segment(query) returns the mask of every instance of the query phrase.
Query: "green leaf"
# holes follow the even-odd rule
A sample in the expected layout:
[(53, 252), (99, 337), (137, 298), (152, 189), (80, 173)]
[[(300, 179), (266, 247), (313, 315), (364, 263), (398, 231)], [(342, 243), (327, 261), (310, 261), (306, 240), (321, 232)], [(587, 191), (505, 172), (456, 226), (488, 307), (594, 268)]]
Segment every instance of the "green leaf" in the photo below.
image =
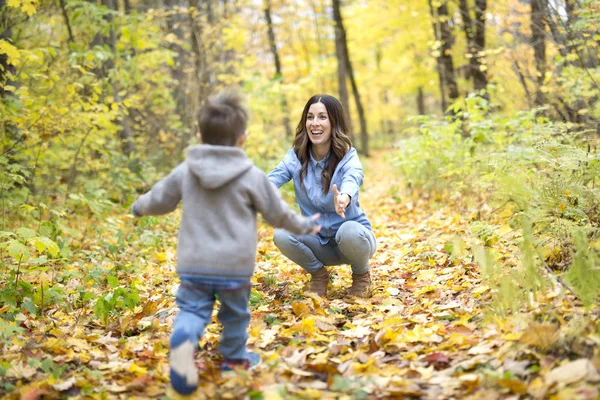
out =
[(118, 278), (117, 278), (113, 276), (109, 275), (108, 277), (107, 275), (107, 281), (111, 288), (116, 288), (118, 285), (119, 287), (119, 282)]
[(26, 240), (28, 240), (36, 235), (36, 232), (30, 229), (26, 228), (19, 228), (21, 229), (17, 230), (17, 234)]
[(0, 231), (0, 238), (7, 237), (11, 237), (16, 235), (12, 232)]
[(37, 307), (30, 299), (26, 299), (22, 304), (22, 308), (26, 310), (33, 315), (36, 315), (37, 317)]
[(55, 256), (60, 252), (60, 248), (59, 247), (54, 241), (47, 237), (41, 236), (35, 238), (35, 242), (34, 243), (39, 252), (42, 252), (47, 249), (49, 253), (53, 256)]
[(335, 375), (333, 381), (333, 382), (330, 388), (333, 391), (345, 392), (351, 389), (352, 387), (352, 382), (349, 380), (339, 375)]
[(21, 261), (27, 260), (30, 256), (28, 248), (24, 245), (18, 241), (13, 239), (14, 240), (10, 240), (7, 248), (9, 255), (15, 258), (16, 260)]

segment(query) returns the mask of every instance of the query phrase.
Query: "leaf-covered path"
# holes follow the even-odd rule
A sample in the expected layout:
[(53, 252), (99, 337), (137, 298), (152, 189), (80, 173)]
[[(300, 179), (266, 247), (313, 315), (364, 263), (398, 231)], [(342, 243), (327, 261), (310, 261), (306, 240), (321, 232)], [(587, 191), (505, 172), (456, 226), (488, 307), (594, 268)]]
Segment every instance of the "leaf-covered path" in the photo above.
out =
[[(279, 254), (272, 243), (272, 228), (261, 226), (254, 291), (251, 300), (252, 317), (249, 345), (263, 356), (263, 363), (254, 371), (223, 379), (218, 372), (218, 323), (209, 326), (201, 342), (198, 357), (200, 388), (192, 398), (338, 399), (369, 398), (475, 399), (518, 398), (596, 399), (599, 394), (598, 327), (593, 321), (597, 309), (587, 313), (575, 305), (571, 297), (557, 290), (552, 304), (540, 304), (537, 311), (501, 318), (485, 312), (492, 289), (484, 284), (469, 248), (476, 243), (468, 228), (473, 215), (448, 204), (432, 207), (424, 200), (408, 200), (393, 173), (388, 153), (379, 153), (365, 161), (366, 177), (360, 201), (373, 223), (379, 247), (372, 261), (373, 298), (351, 300), (343, 295), (350, 283), (349, 266), (336, 267), (326, 300), (302, 294), (309, 277)], [(5, 380), (16, 388), (4, 394), (9, 398), (158, 398), (175, 396), (168, 386), (168, 339), (176, 309), (172, 298), (177, 286), (174, 264), (177, 217), (136, 221), (127, 216), (117, 216), (104, 222), (78, 228), (83, 232), (78, 251), (74, 250), (73, 271), (96, 268), (115, 270), (119, 281), (107, 283), (113, 290), (134, 282), (142, 302), (132, 311), (109, 313), (106, 322), (96, 317), (91, 307), (47, 309), (41, 318), (19, 315), (24, 331), (2, 346), (2, 360), (11, 366), (5, 368)], [(56, 282), (72, 292), (92, 276), (73, 274), (73, 282)], [(80, 254), (95, 254), (111, 243), (121, 250), (106, 252), (106, 259), (93, 261)], [(496, 243), (506, 255), (507, 266), (514, 251), (507, 240)], [(118, 247), (125, 237), (128, 245)]]

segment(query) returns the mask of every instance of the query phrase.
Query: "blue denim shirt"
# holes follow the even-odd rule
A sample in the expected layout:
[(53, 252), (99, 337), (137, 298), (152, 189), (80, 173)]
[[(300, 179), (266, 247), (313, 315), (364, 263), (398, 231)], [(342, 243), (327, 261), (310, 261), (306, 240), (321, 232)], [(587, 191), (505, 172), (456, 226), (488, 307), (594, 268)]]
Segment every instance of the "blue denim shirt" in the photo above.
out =
[[(347, 221), (356, 221), (371, 230), (371, 225), (366, 215), (359, 205), (359, 189), (363, 181), (363, 173), (361, 164), (355, 148), (351, 148), (338, 164), (331, 180), (328, 193), (324, 195), (322, 188), (322, 171), (330, 155), (318, 162), (311, 156), (309, 161), (307, 173), (303, 180), (303, 184), (300, 183), (300, 177), (301, 163), (292, 148), (274, 170), (268, 173), (268, 177), (278, 188), (293, 179), (296, 200), (303, 215), (310, 216), (317, 213), (321, 214), (318, 222), (322, 227), (318, 235), (321, 243), (325, 244), (334, 237), (341, 225)], [(335, 212), (334, 197), (332, 187), (335, 183), (339, 191), (347, 194), (352, 198), (345, 212), (345, 220)]]

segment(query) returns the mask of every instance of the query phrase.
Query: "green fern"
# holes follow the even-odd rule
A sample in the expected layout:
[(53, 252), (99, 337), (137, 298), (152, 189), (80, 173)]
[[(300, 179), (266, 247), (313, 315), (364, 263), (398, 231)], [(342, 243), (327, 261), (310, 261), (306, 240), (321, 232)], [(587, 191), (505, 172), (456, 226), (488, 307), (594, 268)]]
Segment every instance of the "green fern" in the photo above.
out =
[(600, 291), (600, 271), (599, 264), (600, 258), (598, 252), (590, 248), (587, 236), (584, 231), (578, 231), (575, 235), (575, 247), (576, 251), (573, 257), (573, 261), (571, 266), (565, 275), (568, 282), (586, 307), (588, 307), (597, 302)]

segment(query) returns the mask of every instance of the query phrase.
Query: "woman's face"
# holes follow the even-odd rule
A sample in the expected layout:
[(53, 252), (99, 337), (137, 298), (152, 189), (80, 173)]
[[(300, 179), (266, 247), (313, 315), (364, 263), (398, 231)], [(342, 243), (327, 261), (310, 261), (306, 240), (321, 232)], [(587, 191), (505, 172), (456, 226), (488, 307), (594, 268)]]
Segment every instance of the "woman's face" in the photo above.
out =
[(318, 102), (311, 105), (309, 108), (306, 119), (306, 129), (310, 140), (313, 145), (320, 147), (330, 146), (331, 138), (331, 124), (327, 110), (323, 103)]

